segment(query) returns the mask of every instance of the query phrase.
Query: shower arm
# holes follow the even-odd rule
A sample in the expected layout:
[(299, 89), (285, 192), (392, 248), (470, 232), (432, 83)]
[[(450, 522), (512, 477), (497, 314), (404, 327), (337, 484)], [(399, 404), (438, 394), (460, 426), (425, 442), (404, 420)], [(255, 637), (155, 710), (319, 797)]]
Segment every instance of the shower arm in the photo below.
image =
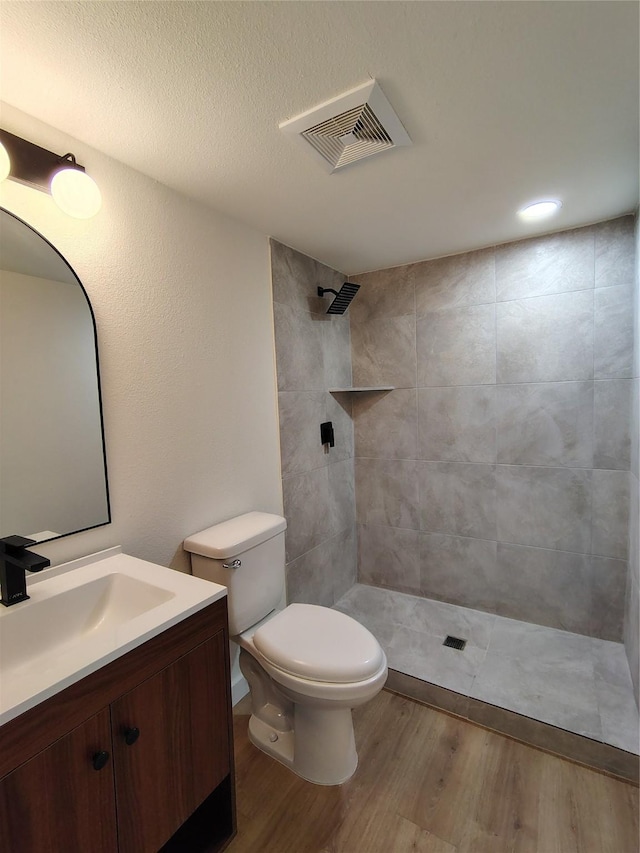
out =
[(319, 297), (323, 297), (326, 292), (331, 293), (337, 296), (339, 295), (337, 290), (330, 288), (323, 288), (319, 286), (318, 285), (317, 292), (317, 293)]

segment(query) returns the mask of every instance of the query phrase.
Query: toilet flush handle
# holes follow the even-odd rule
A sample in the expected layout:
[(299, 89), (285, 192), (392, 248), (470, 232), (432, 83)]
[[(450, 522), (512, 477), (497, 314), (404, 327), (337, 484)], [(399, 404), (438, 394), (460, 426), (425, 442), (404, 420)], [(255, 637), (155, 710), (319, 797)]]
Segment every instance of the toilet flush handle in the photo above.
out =
[(222, 565), (223, 568), (228, 569), (235, 569), (240, 568), (242, 564), (240, 559), (235, 559), (229, 563), (225, 562)]

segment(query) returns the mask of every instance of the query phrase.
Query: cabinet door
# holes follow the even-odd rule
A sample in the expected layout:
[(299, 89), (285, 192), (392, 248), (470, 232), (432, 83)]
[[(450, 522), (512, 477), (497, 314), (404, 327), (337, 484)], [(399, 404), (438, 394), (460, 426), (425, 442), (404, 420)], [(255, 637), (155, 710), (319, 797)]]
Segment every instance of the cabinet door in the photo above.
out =
[(112, 704), (112, 725), (120, 853), (155, 853), (171, 836), (230, 772), (229, 720), (225, 659), (229, 652), (222, 631)]
[(109, 710), (106, 709), (0, 780), (0, 846), (3, 850), (27, 853), (113, 853), (117, 850), (114, 783), (111, 757), (111, 734)]

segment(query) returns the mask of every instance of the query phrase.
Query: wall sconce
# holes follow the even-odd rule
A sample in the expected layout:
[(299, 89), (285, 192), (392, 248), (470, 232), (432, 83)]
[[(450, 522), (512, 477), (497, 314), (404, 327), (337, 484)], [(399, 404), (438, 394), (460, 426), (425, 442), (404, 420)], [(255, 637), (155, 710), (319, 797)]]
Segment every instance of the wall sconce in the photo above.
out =
[(20, 183), (51, 194), (57, 205), (66, 213), (74, 217), (83, 219), (90, 218), (98, 212), (101, 206), (101, 194), (95, 182), (86, 173), (84, 167), (77, 163), (73, 154), (58, 155), (6, 131), (0, 128), (0, 181), (6, 177)]

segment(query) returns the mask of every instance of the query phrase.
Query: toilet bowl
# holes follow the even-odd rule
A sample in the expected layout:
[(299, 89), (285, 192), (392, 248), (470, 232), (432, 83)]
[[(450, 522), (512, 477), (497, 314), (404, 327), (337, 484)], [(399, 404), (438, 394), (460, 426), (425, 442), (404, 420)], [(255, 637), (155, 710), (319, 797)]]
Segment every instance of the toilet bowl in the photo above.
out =
[(264, 513), (250, 513), (213, 527), (184, 541), (191, 554), (193, 574), (227, 585), (230, 634), (240, 648), (240, 668), (250, 687), (252, 710), (248, 733), (253, 744), (310, 782), (332, 786), (349, 780), (358, 764), (351, 710), (371, 699), (383, 688), (387, 675), (387, 660), (378, 642), (368, 630), (344, 613), (316, 605), (294, 603), (278, 611), (284, 579), (284, 518)]
[[(249, 726), (249, 737), (254, 744), (295, 771), (298, 775), (317, 784), (334, 785), (347, 781), (356, 771), (357, 759), (351, 710), (370, 700), (382, 689), (387, 677), (387, 659), (374, 637), (356, 621), (342, 613), (313, 605), (293, 604), (262, 621), (257, 629), (251, 629), (237, 638), (241, 647), (240, 666), (251, 688), (253, 711)], [(341, 652), (336, 654), (337, 638), (344, 641)]]

